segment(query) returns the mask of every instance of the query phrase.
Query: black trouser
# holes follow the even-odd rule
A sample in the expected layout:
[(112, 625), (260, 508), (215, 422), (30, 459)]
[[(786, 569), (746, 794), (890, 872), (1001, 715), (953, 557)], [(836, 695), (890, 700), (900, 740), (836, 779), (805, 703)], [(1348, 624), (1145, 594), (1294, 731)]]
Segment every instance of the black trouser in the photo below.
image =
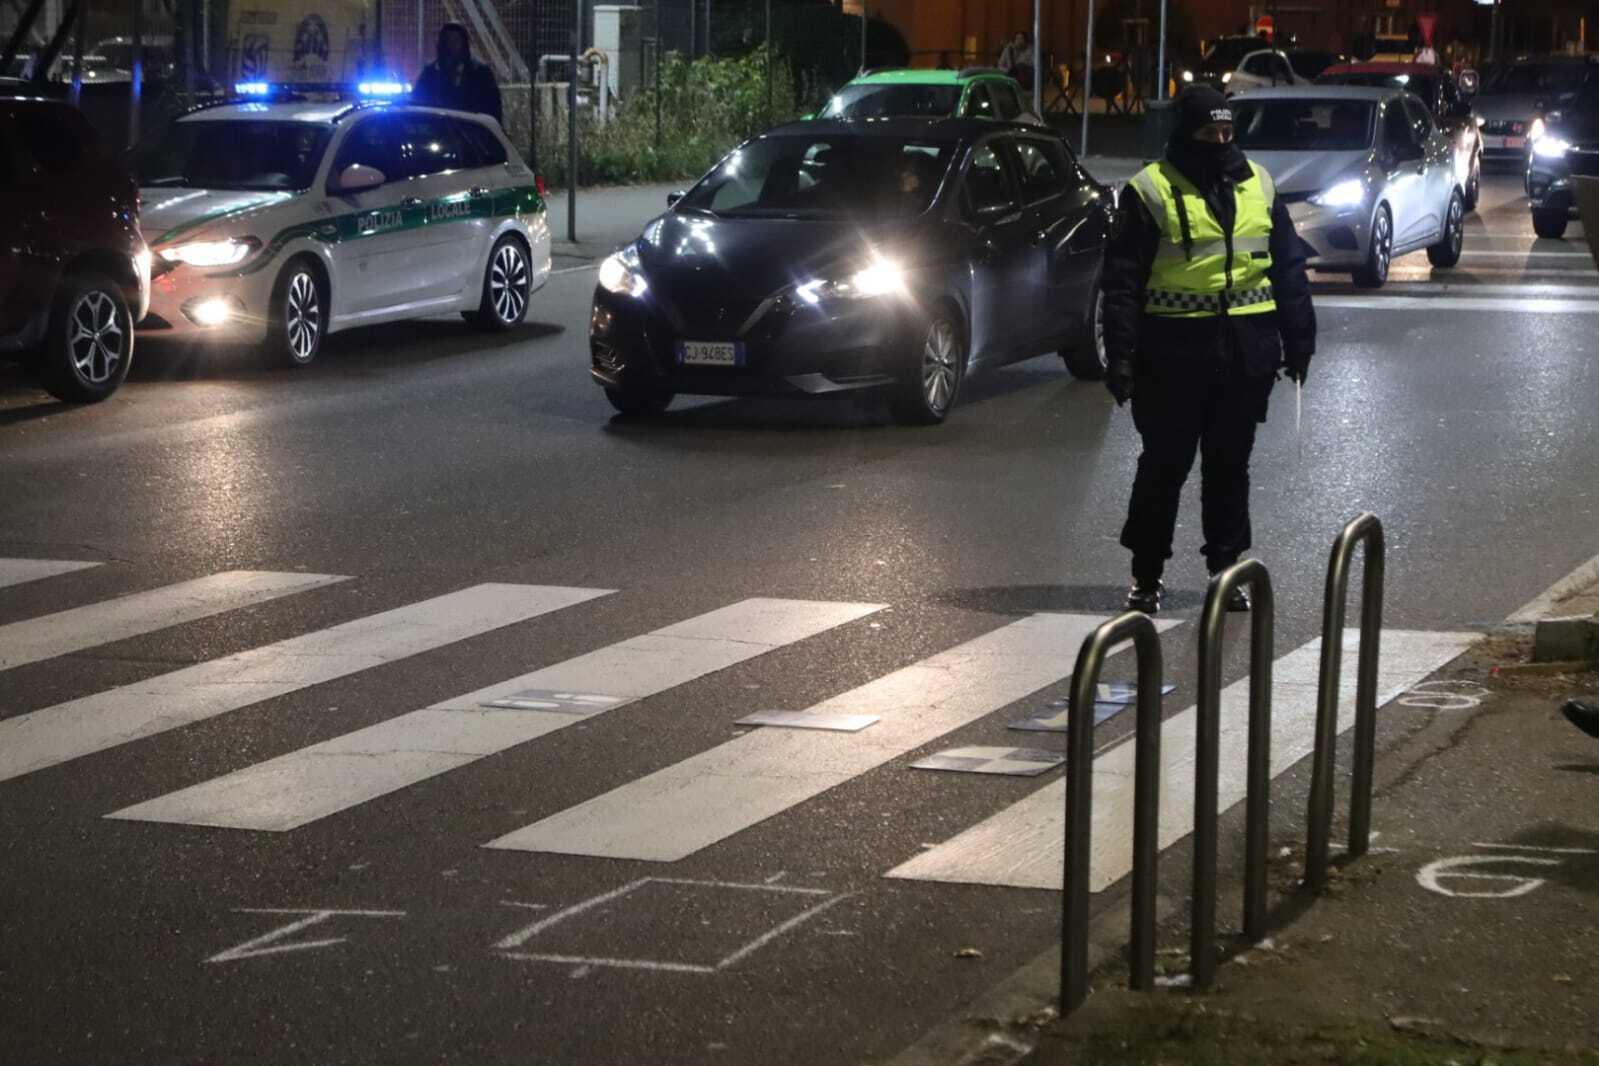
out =
[(1159, 370), (1149, 364), (1139, 373), (1132, 401), (1132, 414), (1143, 444), (1121, 544), (1133, 552), (1133, 575), (1141, 584), (1157, 581), (1170, 557), (1181, 493), (1197, 452), (1201, 453), (1203, 551), (1212, 574), (1233, 564), (1251, 545), (1248, 466), (1258, 422), (1263, 421), (1274, 376), (1250, 377), (1200, 364)]

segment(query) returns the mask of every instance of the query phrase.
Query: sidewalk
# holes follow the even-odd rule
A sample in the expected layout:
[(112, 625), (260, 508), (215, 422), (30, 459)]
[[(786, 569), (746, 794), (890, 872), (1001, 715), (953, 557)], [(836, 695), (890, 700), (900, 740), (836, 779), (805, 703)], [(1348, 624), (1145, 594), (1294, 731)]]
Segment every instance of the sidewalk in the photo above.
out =
[[(1215, 991), (1195, 997), (1181, 988), (1187, 968), (1186, 898), (1179, 898), (1163, 928), (1156, 968), (1171, 974), (1153, 995), (1128, 992), (1120, 962), (1097, 975), (1093, 996), (1073, 1017), (1042, 1030), (1014, 1025), (1002, 1039), (1018, 1051), (1037, 1041), (1027, 1064), (1192, 1062), (1242, 1064), (1360, 1063), (1445, 1064), (1599, 1063), (1599, 742), (1576, 731), (1557, 712), (1569, 695), (1599, 691), (1599, 674), (1558, 675), (1521, 665), (1531, 650), (1525, 628), (1492, 635), (1456, 663), (1381, 711), (1374, 853), (1339, 869), (1328, 890), (1297, 919), (1219, 967)], [(1273, 890), (1295, 900), (1303, 848), (1274, 836)], [(1217, 908), (1224, 934), (1238, 913), (1225, 891)], [(1346, 803), (1347, 775), (1338, 786)]]

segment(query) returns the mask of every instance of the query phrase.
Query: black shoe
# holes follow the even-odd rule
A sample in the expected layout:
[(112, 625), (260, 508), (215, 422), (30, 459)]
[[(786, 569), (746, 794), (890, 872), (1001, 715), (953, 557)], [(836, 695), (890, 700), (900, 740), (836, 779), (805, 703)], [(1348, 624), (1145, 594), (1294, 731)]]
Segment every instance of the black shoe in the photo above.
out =
[(1566, 702), (1561, 708), (1566, 719), (1583, 732), (1592, 737), (1599, 738), (1599, 706), (1574, 699)]
[(1129, 591), (1125, 605), (1127, 610), (1140, 612), (1149, 615), (1157, 614), (1160, 610), (1164, 589), (1163, 583), (1158, 580), (1150, 584), (1135, 582)]
[(1239, 586), (1230, 590), (1225, 603), (1225, 610), (1229, 612), (1249, 612), (1252, 605), (1246, 588)]

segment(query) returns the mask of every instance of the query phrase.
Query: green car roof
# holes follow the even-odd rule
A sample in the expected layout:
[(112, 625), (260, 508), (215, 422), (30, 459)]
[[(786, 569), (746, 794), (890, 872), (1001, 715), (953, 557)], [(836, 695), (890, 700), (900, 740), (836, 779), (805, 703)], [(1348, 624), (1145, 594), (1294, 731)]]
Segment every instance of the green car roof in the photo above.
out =
[(896, 84), (959, 85), (983, 76), (997, 76), (989, 72), (964, 74), (960, 71), (931, 69), (894, 69), (867, 73), (850, 80), (849, 85)]

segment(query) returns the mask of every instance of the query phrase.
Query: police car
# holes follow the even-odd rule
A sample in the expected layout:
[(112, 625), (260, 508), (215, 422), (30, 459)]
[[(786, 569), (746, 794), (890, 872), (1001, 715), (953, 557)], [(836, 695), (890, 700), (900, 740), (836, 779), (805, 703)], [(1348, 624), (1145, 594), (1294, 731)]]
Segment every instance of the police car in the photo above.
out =
[(369, 100), (314, 100), (304, 91), (289, 94), (260, 83), (236, 86), (237, 98), (190, 112), (138, 147), (132, 160), (142, 196), (142, 227), (153, 258), (150, 313), (139, 326), (144, 335), (260, 344), (271, 362), (295, 367), (313, 362), (327, 334), (350, 327), (456, 312), (484, 330), (509, 330), (522, 320), (531, 296), (550, 276), (550, 239), (541, 184), (491, 118), (386, 101), (409, 88), (396, 82), (361, 86)]

